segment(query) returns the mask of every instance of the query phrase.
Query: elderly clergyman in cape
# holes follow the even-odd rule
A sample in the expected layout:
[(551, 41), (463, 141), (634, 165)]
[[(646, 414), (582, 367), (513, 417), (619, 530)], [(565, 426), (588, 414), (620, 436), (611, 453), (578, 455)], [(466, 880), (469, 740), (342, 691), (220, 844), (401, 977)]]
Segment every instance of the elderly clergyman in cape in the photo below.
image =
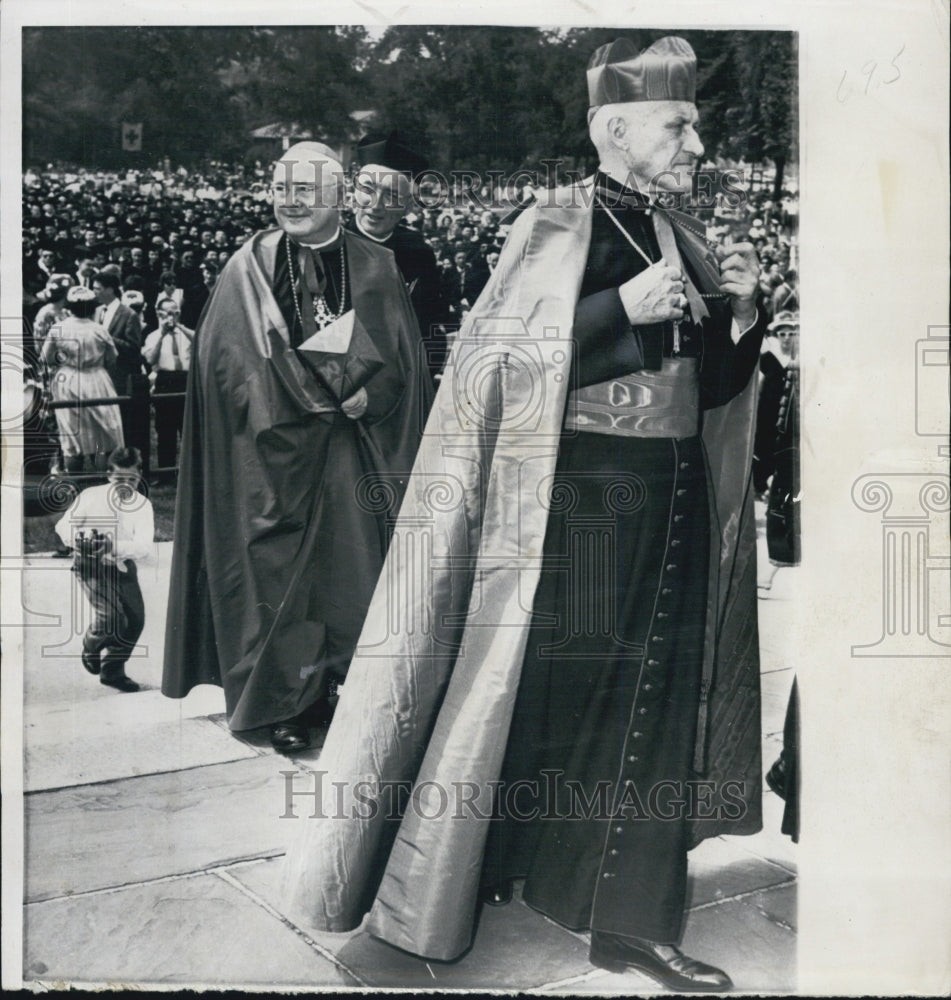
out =
[(304, 142), (290, 147), (274, 167), (272, 190), (277, 227), (254, 235), (229, 261), (214, 288), (196, 332), (188, 385), (167, 621), (163, 694), (181, 698), (199, 682), (223, 686), (229, 725), (235, 732), (267, 727), (274, 749), (289, 754), (309, 747), (316, 723), (330, 712), (330, 687), (344, 679), (387, 548), (389, 515), (394, 516), (409, 475), (433, 390), (421, 357), (420, 334), (407, 291), (392, 253), (341, 229), (344, 175), (338, 156), (322, 143)]
[(707, 836), (760, 830), (759, 680), (751, 464), (755, 374), (766, 319), (756, 303), (758, 262), (748, 243), (710, 249), (702, 225), (668, 205), (688, 190), (703, 147), (697, 133), (694, 52), (684, 40), (667, 36), (640, 53), (624, 38), (598, 49), (588, 66), (590, 136), (601, 158), (597, 175), (568, 189), (546, 193), (515, 222), (496, 269), (462, 330), (434, 404), (387, 559), (320, 762), (318, 799), (297, 798), (301, 828), (286, 861), (287, 906), (302, 925), (338, 932), (360, 926), (384, 942), (430, 959), (453, 960), (471, 945), (476, 907), (510, 900), (513, 880), (524, 879), (523, 902), (575, 931), (591, 931), (591, 963), (610, 970), (638, 969), (671, 989), (713, 991), (731, 986), (727, 973), (681, 953), (689, 849)]

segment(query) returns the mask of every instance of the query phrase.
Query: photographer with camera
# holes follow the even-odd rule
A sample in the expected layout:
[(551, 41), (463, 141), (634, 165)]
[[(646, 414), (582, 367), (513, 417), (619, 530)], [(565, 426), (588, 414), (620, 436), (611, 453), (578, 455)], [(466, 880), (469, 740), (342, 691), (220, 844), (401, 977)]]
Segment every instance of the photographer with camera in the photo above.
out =
[(137, 449), (120, 447), (108, 455), (108, 483), (82, 490), (55, 528), (65, 545), (72, 547), (74, 555), (73, 570), (93, 610), (93, 619), (84, 636), (81, 659), (86, 671), (100, 677), (100, 683), (126, 693), (139, 690), (139, 684), (125, 674), (125, 665), (144, 629), (145, 611), (137, 573), (137, 562), (152, 556), (154, 541), (154, 517), (151, 501), (137, 490), (140, 479), (141, 456)]
[(187, 379), (194, 333), (179, 322), (180, 308), (175, 299), (170, 297), (158, 300), (156, 307), (159, 326), (147, 335), (141, 354), (153, 373), (154, 414), (157, 443), (158, 479), (171, 472), (176, 463), (177, 444), (183, 425)]

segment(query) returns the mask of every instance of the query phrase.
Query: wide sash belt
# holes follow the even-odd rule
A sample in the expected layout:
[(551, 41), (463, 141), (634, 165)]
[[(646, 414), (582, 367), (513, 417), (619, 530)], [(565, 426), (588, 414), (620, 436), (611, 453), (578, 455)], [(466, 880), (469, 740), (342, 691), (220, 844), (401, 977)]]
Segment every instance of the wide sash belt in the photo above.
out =
[(621, 436), (679, 438), (695, 436), (699, 430), (699, 379), (697, 358), (664, 358), (661, 371), (641, 371), (612, 380), (581, 388), (569, 393), (564, 424), (565, 429)]

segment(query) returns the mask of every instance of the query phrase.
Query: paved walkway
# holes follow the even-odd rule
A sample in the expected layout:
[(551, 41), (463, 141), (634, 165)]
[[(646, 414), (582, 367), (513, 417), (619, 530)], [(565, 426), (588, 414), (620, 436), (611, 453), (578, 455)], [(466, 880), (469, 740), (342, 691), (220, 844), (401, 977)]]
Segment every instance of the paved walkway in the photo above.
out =
[[(84, 672), (78, 658), (85, 609), (69, 572), (69, 562), (40, 555), (27, 559), (23, 596), (28, 618), (25, 684), (26, 893), (23, 979), (40, 984), (175, 984), (323, 989), (366, 987), (529, 990), (542, 992), (632, 994), (658, 990), (645, 976), (608, 974), (589, 965), (587, 935), (571, 933), (528, 908), (520, 899), (503, 908), (484, 908), (471, 952), (455, 963), (424, 962), (377, 942), (361, 931), (338, 935), (310, 935), (284, 918), (278, 891), (281, 856), (294, 831), (294, 820), (283, 819), (287, 771), (313, 769), (319, 760), (319, 748), (292, 762), (274, 753), (265, 738), (241, 741), (228, 732), (220, 689), (201, 687), (180, 703), (160, 696), (161, 644), (170, 544), (160, 544), (156, 565), (142, 568), (141, 581), (149, 615), (140, 656), (127, 669), (144, 686), (138, 694), (118, 695)], [(796, 847), (779, 832), (783, 802), (765, 793), (765, 830), (755, 837), (708, 840), (690, 855), (690, 905), (683, 948), (727, 969), (740, 991), (786, 993), (795, 989)], [(794, 666), (783, 638), (797, 570), (785, 569), (760, 593), (765, 766), (779, 753), (783, 719)], [(771, 575), (764, 559), (763, 584)]]

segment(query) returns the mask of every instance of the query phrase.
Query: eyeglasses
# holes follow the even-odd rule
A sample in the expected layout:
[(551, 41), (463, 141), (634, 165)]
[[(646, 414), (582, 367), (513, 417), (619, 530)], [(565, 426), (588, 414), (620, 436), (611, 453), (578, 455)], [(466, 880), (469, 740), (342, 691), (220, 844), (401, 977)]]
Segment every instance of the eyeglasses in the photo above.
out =
[(283, 182), (274, 182), (269, 189), (270, 193), (275, 202), (282, 204), (290, 204), (295, 203), (314, 207), (335, 208), (339, 206), (341, 200), (337, 180), (319, 186), (309, 182), (295, 183), (288, 185)]
[(354, 182), (354, 200), (363, 207), (378, 203), (387, 208), (404, 208), (407, 202), (405, 194), (400, 192), (398, 188), (376, 184), (365, 175), (359, 175)]

